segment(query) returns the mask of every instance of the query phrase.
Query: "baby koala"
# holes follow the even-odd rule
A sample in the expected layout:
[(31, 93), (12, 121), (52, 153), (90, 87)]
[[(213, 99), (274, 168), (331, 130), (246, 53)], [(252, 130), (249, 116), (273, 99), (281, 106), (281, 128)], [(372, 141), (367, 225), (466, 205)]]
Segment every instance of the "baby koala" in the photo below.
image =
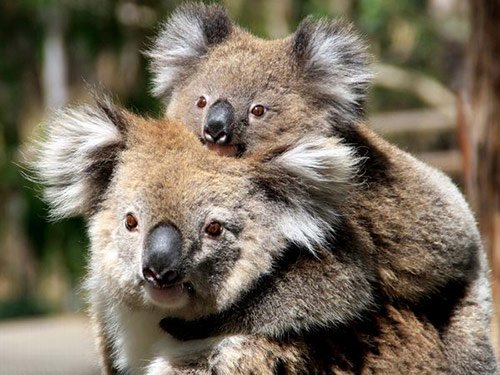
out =
[[(333, 137), (314, 137), (237, 159), (221, 157), (203, 147), (196, 136), (176, 121), (144, 119), (126, 112), (102, 100), (95, 106), (60, 111), (47, 124), (47, 137), (39, 143), (39, 155), (35, 167), (39, 180), (45, 185), (45, 196), (55, 218), (85, 215), (91, 244), (89, 271), (86, 284), (90, 296), (91, 312), (101, 351), (105, 373), (150, 374), (276, 374), (343, 373), (348, 374), (453, 373), (462, 357), (450, 358), (450, 353), (464, 353), (464, 343), (471, 340), (478, 345), (465, 349), (476, 361), (466, 363), (471, 373), (496, 373), (485, 317), (478, 312), (488, 307), (488, 291), (481, 276), (485, 266), (477, 257), (477, 277), (462, 288), (454, 284), (428, 295), (428, 305), (415, 306), (389, 299), (383, 292), (385, 280), (379, 275), (402, 264), (412, 268), (416, 261), (397, 257), (380, 245), (386, 238), (376, 238), (363, 215), (373, 206), (360, 197), (356, 207), (348, 195), (352, 191), (368, 189), (356, 182), (360, 160), (352, 148)], [(166, 334), (162, 329), (171, 332), (183, 341)], [(463, 331), (463, 320), (468, 322), (468, 331)]]
[[(491, 314), (490, 290), (484, 253), (474, 219), (466, 202), (449, 178), (383, 140), (363, 123), (364, 102), (371, 76), (368, 66), (369, 59), (364, 44), (349, 25), (338, 21), (305, 19), (291, 36), (277, 40), (262, 40), (235, 25), (219, 5), (184, 4), (167, 20), (149, 53), (154, 75), (154, 93), (167, 99), (166, 116), (181, 120), (208, 148), (221, 154), (246, 158), (283, 145), (299, 145), (309, 138), (326, 137), (353, 151), (343, 162), (353, 157), (360, 161), (354, 165), (353, 182), (347, 190), (331, 192), (342, 205), (335, 210), (338, 218), (333, 227), (334, 235), (328, 237), (326, 248), (335, 253), (339, 247), (352, 249), (361, 244), (371, 262), (365, 273), (373, 273), (369, 283), (375, 284), (378, 297), (393, 304), (403, 304), (426, 312), (442, 334), (446, 343), (458, 341), (470, 349), (453, 351), (459, 343), (446, 344), (454, 373), (485, 373), (480, 364), (485, 355), (493, 363), (487, 331)], [(321, 326), (344, 320), (322, 311), (338, 311), (337, 306), (317, 304), (316, 311), (305, 317), (277, 319), (271, 328), (265, 320), (253, 319), (248, 332), (264, 331), (272, 338), (286, 331), (304, 332), (317, 325)], [(214, 319), (165, 325), (166, 330), (183, 339), (205, 337), (228, 330), (231, 325), (226, 317), (223, 329)], [(330, 201), (321, 195), (317, 205), (327, 208)], [(280, 184), (278, 178), (268, 187), (272, 195)], [(247, 322), (236, 314), (234, 321)], [(339, 157), (338, 167), (345, 165)], [(444, 299), (447, 307), (441, 308)], [(464, 306), (462, 311), (455, 303)]]

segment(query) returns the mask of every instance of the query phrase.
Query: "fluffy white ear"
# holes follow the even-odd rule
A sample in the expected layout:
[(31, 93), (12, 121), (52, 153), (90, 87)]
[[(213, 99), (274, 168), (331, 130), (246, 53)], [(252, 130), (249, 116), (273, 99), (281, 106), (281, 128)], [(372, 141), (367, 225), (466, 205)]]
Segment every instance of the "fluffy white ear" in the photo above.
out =
[(151, 49), (145, 53), (151, 60), (151, 69), (154, 75), (152, 93), (157, 96), (169, 95), (173, 87), (187, 77), (193, 67), (207, 52), (209, 47), (223, 41), (231, 34), (232, 24), (223, 7), (214, 4), (208, 5), (201, 3), (188, 3), (179, 7), (170, 17), (163, 26)]
[(346, 197), (355, 182), (353, 181), (360, 162), (351, 147), (334, 138), (311, 138), (302, 141), (278, 153), (273, 153), (262, 166), (258, 180), (258, 185), (263, 188), (269, 198), (283, 203), (283, 209), (281, 213), (280, 225), (285, 236), (292, 242), (306, 247), (312, 251), (334, 232), (334, 228), (338, 218), (337, 208)]
[(34, 173), (34, 180), (44, 186), (44, 197), (51, 209), (52, 217), (56, 219), (81, 214), (87, 214), (92, 212), (101, 199), (107, 188), (120, 151), (124, 146), (124, 141), (126, 126), (126, 120), (122, 112), (114, 107), (107, 101), (101, 101), (95, 106), (84, 106), (77, 108), (58, 111), (52, 117), (44, 126), (45, 138), (34, 143), (36, 157), (31, 166)]
[[(343, 200), (347, 191), (352, 184), (352, 179), (355, 172), (358, 160), (354, 155), (354, 150), (349, 146), (342, 143), (336, 138), (306, 138), (277, 156), (272, 160), (273, 164), (290, 175), (297, 177), (308, 191), (311, 196), (317, 197), (326, 202), (327, 201), (333, 204)], [(318, 201), (319, 206), (325, 206)]]
[(372, 73), (369, 67), (370, 57), (366, 50), (365, 45), (354, 31), (352, 25), (342, 21), (320, 20), (315, 20), (309, 17), (300, 24), (292, 40), (292, 52), (296, 59), (299, 66), (303, 71), (308, 84), (312, 85), (311, 92), (316, 94), (319, 100), (328, 106), (337, 120), (344, 122), (357, 122), (364, 114), (364, 105), (365, 97), (371, 81)]

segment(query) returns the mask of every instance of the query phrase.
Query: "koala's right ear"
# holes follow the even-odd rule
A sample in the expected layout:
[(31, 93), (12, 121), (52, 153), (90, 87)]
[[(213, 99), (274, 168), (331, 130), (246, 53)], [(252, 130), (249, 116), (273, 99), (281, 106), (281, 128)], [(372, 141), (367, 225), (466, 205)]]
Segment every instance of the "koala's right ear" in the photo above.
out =
[(45, 137), (34, 144), (35, 160), (30, 164), (34, 175), (33, 180), (44, 185), (44, 197), (51, 209), (51, 216), (55, 219), (83, 214), (89, 214), (94, 211), (106, 192), (121, 151), (125, 146), (125, 138), (129, 120), (124, 112), (113, 106), (109, 101), (101, 100), (94, 106), (85, 106), (57, 111), (45, 125)]
[(145, 53), (151, 60), (151, 69), (154, 75), (153, 79), (154, 85), (152, 89), (153, 94), (157, 96), (168, 96), (171, 92), (173, 87), (187, 77), (196, 63), (205, 55), (210, 47), (222, 42), (231, 34), (233, 26), (223, 7), (215, 4), (207, 5), (200, 3), (188, 3), (179, 7), (164, 24), (151, 49)]

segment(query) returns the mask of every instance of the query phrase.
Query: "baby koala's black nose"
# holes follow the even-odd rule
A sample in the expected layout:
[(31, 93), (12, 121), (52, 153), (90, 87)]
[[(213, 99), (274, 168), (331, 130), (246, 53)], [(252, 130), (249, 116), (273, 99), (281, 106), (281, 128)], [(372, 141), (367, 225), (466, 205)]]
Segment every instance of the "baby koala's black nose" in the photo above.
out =
[(226, 100), (219, 100), (212, 105), (208, 110), (206, 121), (203, 128), (203, 136), (206, 142), (221, 144), (225, 144), (230, 143), (232, 126), (234, 121), (234, 107)]
[(180, 232), (173, 225), (167, 224), (160, 224), (154, 228), (148, 235), (142, 261), (143, 268), (142, 271), (144, 279), (155, 287), (165, 287), (177, 283), (181, 278), (181, 256), (182, 238)]

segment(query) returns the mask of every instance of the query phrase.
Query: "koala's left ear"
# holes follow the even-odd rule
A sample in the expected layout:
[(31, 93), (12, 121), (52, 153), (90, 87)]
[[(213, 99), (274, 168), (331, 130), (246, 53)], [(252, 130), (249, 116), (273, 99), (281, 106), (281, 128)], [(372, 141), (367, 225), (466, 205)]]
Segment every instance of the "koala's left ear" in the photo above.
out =
[(40, 183), (44, 186), (44, 197), (51, 209), (52, 217), (56, 219), (75, 215), (92, 213), (103, 198), (108, 186), (120, 152), (125, 146), (125, 138), (129, 120), (125, 112), (115, 107), (107, 99), (100, 99), (95, 106), (83, 106), (76, 108), (62, 110), (54, 114), (44, 126), (45, 137), (34, 144), (35, 152), (35, 160), (31, 165), (34, 175), (33, 180)]
[(369, 65), (371, 59), (364, 44), (351, 25), (342, 21), (322, 20), (315, 20), (309, 16), (300, 24), (292, 39), (292, 54), (304, 76), (309, 90), (322, 102), (326, 104), (336, 119), (349, 123), (357, 122), (364, 114), (364, 107), (365, 97), (371, 81), (372, 75)]
[(145, 53), (151, 60), (151, 69), (154, 75), (153, 79), (154, 85), (152, 89), (153, 94), (157, 96), (168, 96), (176, 85), (188, 76), (194, 66), (207, 52), (210, 47), (224, 41), (231, 34), (233, 27), (232, 23), (222, 6), (215, 4), (206, 5), (202, 3), (185, 3), (175, 10), (163, 26), (151, 49)]
[(284, 235), (291, 241), (307, 247), (311, 251), (334, 231), (335, 224), (338, 218), (337, 208), (346, 197), (353, 185), (356, 172), (359, 166), (360, 160), (356, 157), (353, 149), (334, 138), (306, 139), (295, 145), (268, 153), (257, 166), (257, 177), (254, 181), (265, 193), (268, 198), (284, 205), (281, 220)]

